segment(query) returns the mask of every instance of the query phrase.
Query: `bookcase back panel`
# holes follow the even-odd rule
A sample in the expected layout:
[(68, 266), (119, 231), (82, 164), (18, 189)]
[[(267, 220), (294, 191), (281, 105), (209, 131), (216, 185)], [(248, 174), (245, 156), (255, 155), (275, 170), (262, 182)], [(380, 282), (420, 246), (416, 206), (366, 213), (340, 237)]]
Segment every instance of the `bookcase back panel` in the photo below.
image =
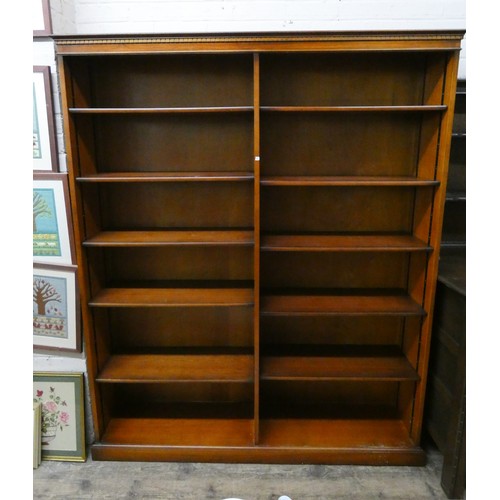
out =
[(150, 247), (148, 248), (111, 248), (104, 250), (107, 273), (109, 282), (120, 281), (191, 280), (253, 280), (253, 255), (252, 248), (248, 247), (219, 248), (205, 247), (161, 248)]
[[(252, 409), (252, 384), (234, 383), (184, 383), (126, 384), (112, 384), (112, 413), (116, 416), (126, 416), (145, 417), (157, 414), (162, 416), (171, 418), (178, 416), (202, 418), (204, 410), (207, 417), (210, 412), (215, 417), (220, 417), (225, 412), (230, 412), (235, 415), (250, 417)], [(204, 409), (201, 403), (210, 403), (208, 407)], [(135, 401), (132, 406), (131, 401)]]
[(368, 411), (366, 406), (373, 405), (373, 411), (377, 411), (381, 405), (384, 412), (389, 408), (395, 409), (397, 404), (398, 384), (393, 382), (373, 382), (369, 383), (352, 381), (265, 381), (261, 382), (261, 408), (264, 416), (277, 416), (297, 412), (296, 416), (312, 417), (322, 415), (326, 417), (341, 417), (342, 411), (352, 414), (352, 405), (363, 406), (366, 418)]
[(109, 325), (112, 345), (115, 352), (125, 351), (137, 348), (189, 347), (253, 347), (253, 309), (248, 307), (214, 308), (188, 308), (178, 307), (176, 308), (117, 308), (109, 310)]
[(253, 228), (253, 186), (245, 181), (236, 183), (132, 183), (120, 183), (100, 186), (101, 196), (101, 205), (103, 212), (102, 229), (137, 229), (160, 228)]
[(169, 54), (165, 55), (149, 55), (142, 57), (128, 56), (118, 57), (94, 57), (88, 58), (91, 87), (91, 106), (96, 107), (182, 107), (205, 106), (251, 106), (253, 102), (253, 60), (250, 54)]
[(261, 256), (261, 283), (263, 288), (280, 288), (284, 287), (305, 288), (405, 288), (408, 270), (408, 256), (401, 253), (396, 254), (371, 252), (355, 253), (323, 253), (319, 254), (315, 252), (270, 252)]
[(345, 113), (335, 114), (302, 112), (304, 113), (263, 113), (261, 126), (262, 132), (261, 146), (262, 176), (287, 175), (314, 175), (415, 176), (417, 163), (420, 131), (422, 117), (417, 114), (406, 115), (385, 113)]
[(261, 59), (261, 101), (263, 105), (295, 105), (326, 106), (349, 105), (411, 105), (422, 104), (425, 93), (424, 86), (427, 55), (421, 52), (410, 53), (396, 53), (344, 53), (326, 54), (318, 53), (296, 54), (262, 54)]
[(251, 114), (215, 114), (185, 114), (179, 115), (157, 114), (107, 115), (94, 117), (96, 163), (98, 172), (149, 171), (252, 171), (253, 126)]
[(265, 187), (261, 192), (261, 210), (262, 216), (261, 225), (263, 232), (306, 232), (370, 233), (377, 232), (400, 233), (411, 234), (414, 189), (385, 187), (381, 188), (363, 187)]
[(291, 345), (295, 344), (302, 345), (355, 345), (359, 344), (376, 345), (400, 345), (404, 318), (377, 316), (367, 317), (341, 316), (329, 317), (325, 316), (297, 317), (267, 317), (260, 318), (261, 345)]

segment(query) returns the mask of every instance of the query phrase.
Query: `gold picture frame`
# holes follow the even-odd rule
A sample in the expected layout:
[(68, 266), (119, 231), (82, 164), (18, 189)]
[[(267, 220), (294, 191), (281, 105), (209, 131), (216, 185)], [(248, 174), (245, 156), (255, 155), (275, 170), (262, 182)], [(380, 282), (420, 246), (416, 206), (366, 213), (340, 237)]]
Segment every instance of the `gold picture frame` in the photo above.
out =
[(33, 403), (41, 403), (42, 408), (41, 425), (42, 460), (73, 461), (82, 462), (86, 461), (84, 390), (84, 378), (83, 373), (73, 372), (33, 372)]

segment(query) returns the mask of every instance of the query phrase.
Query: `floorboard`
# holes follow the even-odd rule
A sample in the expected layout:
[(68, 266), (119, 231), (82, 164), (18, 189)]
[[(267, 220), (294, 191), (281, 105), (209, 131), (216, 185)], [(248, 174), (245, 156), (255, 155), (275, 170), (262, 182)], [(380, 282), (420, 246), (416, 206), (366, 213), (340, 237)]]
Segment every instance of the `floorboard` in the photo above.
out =
[(447, 499), (440, 485), (442, 456), (435, 448), (428, 449), (428, 463), (425, 467), (289, 465), (171, 463), (105, 462), (95, 462), (90, 458), (84, 463), (71, 463), (44, 461), (39, 468), (33, 471), (33, 499), (92, 499), (125, 499), (130, 498), (172, 500), (223, 500), (227, 498), (236, 498), (244, 500), (277, 500), (282, 495), (287, 495), (293, 500), (371, 500), (377, 498), (401, 500)]

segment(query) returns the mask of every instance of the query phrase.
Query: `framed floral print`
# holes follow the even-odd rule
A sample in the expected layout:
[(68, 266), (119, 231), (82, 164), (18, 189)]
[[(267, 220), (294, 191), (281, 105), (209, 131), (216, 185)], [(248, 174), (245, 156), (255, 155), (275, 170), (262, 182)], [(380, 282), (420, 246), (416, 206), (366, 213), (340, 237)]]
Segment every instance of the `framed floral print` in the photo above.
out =
[(71, 265), (75, 264), (72, 220), (69, 205), (69, 191), (67, 174), (39, 173), (33, 173), (33, 258), (35, 262), (59, 265)]
[(56, 142), (51, 80), (49, 66), (33, 66), (33, 171), (57, 172), (58, 168), (58, 160)]
[(33, 264), (33, 348), (38, 349), (77, 352), (81, 352), (78, 290), (76, 272), (76, 266), (56, 266), (45, 264)]
[(40, 403), (42, 408), (41, 425), (42, 460), (81, 461), (86, 461), (85, 434), (83, 373), (33, 372), (33, 403)]
[(31, 0), (32, 4), (32, 15), (33, 33), (33, 37), (40, 36), (49, 36), (52, 32), (52, 25), (50, 13), (50, 7), (49, 0)]

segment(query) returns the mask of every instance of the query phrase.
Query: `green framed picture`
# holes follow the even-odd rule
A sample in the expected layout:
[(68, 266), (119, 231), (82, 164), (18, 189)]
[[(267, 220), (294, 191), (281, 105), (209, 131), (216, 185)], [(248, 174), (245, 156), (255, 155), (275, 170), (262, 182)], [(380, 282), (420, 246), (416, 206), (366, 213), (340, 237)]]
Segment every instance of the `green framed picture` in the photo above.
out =
[(83, 373), (63, 372), (33, 372), (33, 403), (40, 403), (42, 408), (41, 427), (42, 460), (75, 461), (81, 462), (86, 461), (84, 399), (84, 380)]
[(58, 265), (71, 265), (75, 264), (73, 233), (69, 197), (69, 190), (67, 174), (41, 173), (33, 173), (33, 258), (35, 262)]

